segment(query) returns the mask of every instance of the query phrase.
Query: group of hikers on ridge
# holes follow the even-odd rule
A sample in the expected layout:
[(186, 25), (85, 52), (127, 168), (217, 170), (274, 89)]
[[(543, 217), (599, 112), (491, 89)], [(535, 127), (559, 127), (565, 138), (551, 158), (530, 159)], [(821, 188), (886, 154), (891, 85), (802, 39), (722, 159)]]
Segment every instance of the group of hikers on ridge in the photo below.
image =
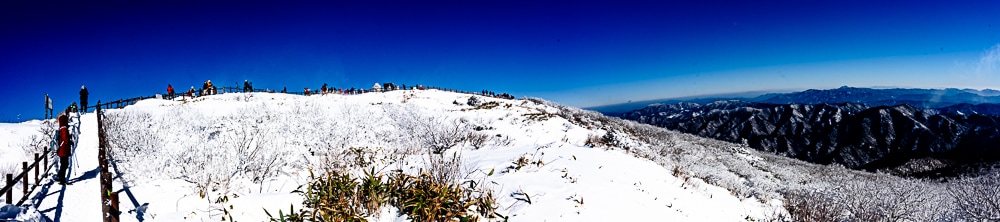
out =
[[(192, 97), (198, 97), (206, 95), (213, 95), (218, 94), (220, 88), (225, 92), (262, 92), (277, 93), (277, 91), (256, 89), (251, 81), (245, 80), (242, 89), (226, 87), (217, 87), (210, 80), (206, 80), (198, 91), (193, 85), (187, 92), (178, 93), (171, 83), (167, 85), (165, 99), (174, 99), (179, 96)], [(325, 83), (317, 90), (306, 87), (302, 92), (297, 93), (293, 92), (293, 94), (309, 95), (332, 94), (339, 94), (352, 95), (373, 92), (381, 92), (394, 90), (407, 89), (421, 90), (427, 88), (420, 85), (409, 87), (405, 85), (397, 86), (393, 83), (377, 84), (371, 89), (351, 88), (350, 89), (344, 88), (329, 87), (329, 84)], [(286, 86), (279, 93), (289, 93)]]
[[(456, 92), (460, 91), (437, 87), (430, 87), (421, 85), (409, 86), (405, 84), (400, 85), (396, 85), (392, 83), (375, 83), (370, 89), (356, 88), (343, 88), (331, 87), (326, 82), (317, 90), (313, 91), (305, 87), (303, 92), (298, 93), (292, 92), (294, 94), (299, 94), (308, 96), (313, 95), (339, 94), (346, 95), (353, 95), (374, 92), (383, 92), (397, 90), (418, 90), (433, 89)], [(211, 80), (206, 80), (199, 91), (193, 86), (186, 92), (178, 93), (172, 85), (168, 84), (166, 91), (165, 99), (174, 99), (180, 96), (185, 96), (191, 98), (207, 95), (216, 95), (220, 87), (216, 87)], [(88, 102), (89, 92), (86, 86), (82, 84), (79, 94), (80, 98), (79, 107), (75, 101), (67, 107), (67, 111), (84, 113), (89, 112), (89, 104)], [(47, 93), (45, 96), (44, 119), (48, 119), (55, 118), (52, 99)], [(265, 90), (255, 89), (252, 82), (245, 80), (242, 88), (242, 92), (260, 92), (277, 93), (272, 90)], [(498, 94), (487, 90), (483, 90), (478, 94), (485, 96), (508, 99), (515, 99), (512, 95), (505, 93)], [(237, 92), (241, 90), (237, 88), (224, 87), (225, 92)], [(279, 92), (284, 93), (289, 93), (286, 86)]]
[[(180, 96), (192, 98), (207, 95), (217, 95), (220, 89), (224, 92), (250, 92), (285, 93), (298, 94), (307, 96), (332, 94), (353, 95), (375, 92), (384, 92), (398, 90), (417, 90), (434, 89), (446, 91), (476, 94), (472, 92), (466, 92), (437, 87), (430, 87), (421, 85), (409, 86), (405, 84), (399, 85), (392, 83), (376, 83), (370, 88), (344, 88), (330, 87), (328, 83), (323, 83), (322, 86), (316, 89), (306, 87), (300, 92), (289, 92), (285, 86), (279, 91), (254, 88), (252, 81), (244, 80), (242, 89), (233, 87), (218, 87), (212, 84), (212, 80), (208, 80), (203, 83), (202, 87), (199, 91), (193, 86), (186, 92), (178, 93), (172, 85), (168, 84), (166, 91), (166, 99), (174, 99)], [(515, 99), (515, 97), (507, 93), (497, 93), (487, 90), (483, 90), (477, 94), (484, 96), (505, 99)]]
[[(338, 94), (347, 95), (353, 95), (374, 92), (383, 92), (397, 90), (416, 90), (433, 89), (456, 92), (460, 91), (436, 87), (429, 87), (421, 85), (409, 86), (405, 84), (399, 85), (392, 83), (375, 83), (370, 89), (356, 88), (345, 88), (329, 87), (329, 84), (323, 82), (323, 85), (314, 91), (307, 87), (300, 93), (294, 93), (308, 96), (313, 95)], [(218, 93), (219, 87), (214, 86), (211, 80), (206, 80), (199, 91), (193, 86), (186, 92), (178, 93), (172, 85), (168, 84), (166, 91), (165, 99), (176, 99), (179, 95), (192, 98), (207, 95), (214, 95)], [(88, 100), (89, 92), (85, 85), (81, 85), (79, 107), (75, 101), (67, 108), (68, 111), (85, 113), (89, 111)], [(53, 111), (53, 102), (50, 96), (46, 93), (45, 98), (45, 107), (44, 118), (49, 119), (54, 118)], [(277, 93), (272, 90), (263, 90), (255, 89), (252, 82), (244, 80), (242, 92), (262, 92)], [(505, 93), (498, 94), (487, 90), (482, 90), (479, 95), (507, 99), (515, 99), (512, 95)], [(227, 92), (239, 91), (241, 89), (235, 88), (225, 87)], [(284, 93), (289, 93), (286, 86), (279, 92)]]

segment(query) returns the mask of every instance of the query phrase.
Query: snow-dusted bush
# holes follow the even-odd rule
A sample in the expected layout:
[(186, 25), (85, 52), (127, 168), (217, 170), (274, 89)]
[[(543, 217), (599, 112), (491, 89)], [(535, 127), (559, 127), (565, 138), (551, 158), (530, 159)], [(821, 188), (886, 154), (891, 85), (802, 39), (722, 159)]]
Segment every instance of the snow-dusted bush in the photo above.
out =
[(836, 191), (816, 189), (803, 189), (794, 191), (786, 194), (786, 209), (791, 216), (792, 221), (840, 221), (844, 212), (846, 211), (846, 206), (833, 198), (837, 196)]
[(479, 98), (475, 96), (471, 96), (467, 101), (466, 103), (467, 105), (475, 107), (480, 105), (482, 103)]
[(1000, 221), (1000, 171), (993, 171), (993, 172), (977, 177), (966, 178), (957, 180), (950, 183), (947, 188), (947, 192), (954, 202), (956, 208), (955, 210), (959, 217), (971, 221)]
[(796, 221), (934, 221), (947, 218), (950, 204), (941, 195), (941, 187), (922, 181), (916, 181), (880, 174), (876, 175), (865, 175), (834, 181), (826, 186), (816, 185), (798, 188), (787, 193), (786, 197), (788, 201), (786, 208)]
[[(278, 175), (283, 167), (297, 164), (293, 156), (280, 144), (281, 140), (272, 132), (273, 119), (269, 109), (259, 107), (247, 108), (229, 115), (210, 117), (191, 110), (186, 107), (173, 109), (165, 115), (155, 117), (150, 113), (138, 111), (109, 110), (105, 112), (105, 130), (114, 159), (122, 167), (121, 171), (126, 181), (133, 181), (142, 177), (150, 178), (154, 175), (161, 175), (170, 178), (182, 179), (196, 185), (201, 196), (211, 192), (229, 193), (233, 180), (246, 180), (253, 184), (260, 184), (268, 179)], [(167, 135), (178, 135), (186, 138), (163, 138), (163, 132), (172, 132)]]
[(394, 125), (404, 137), (398, 138), (399, 145), (412, 148), (416, 147), (420, 149), (429, 149), (432, 154), (441, 154), (446, 150), (460, 145), (468, 139), (470, 134), (474, 132), (471, 128), (467, 119), (461, 118), (450, 118), (446, 116), (440, 115), (425, 114), (411, 109), (403, 108), (393, 109), (396, 112)]
[(38, 130), (38, 134), (30, 136), (29, 142), (26, 146), (23, 146), (25, 153), (40, 152), (45, 149), (51, 149), (53, 144), (53, 139), (58, 129), (57, 123), (53, 121), (43, 121), (40, 125)]
[(151, 114), (138, 112), (132, 112), (117, 110), (105, 111), (103, 119), (104, 124), (104, 128), (109, 150), (112, 156), (120, 161), (148, 157), (161, 149), (160, 137)]

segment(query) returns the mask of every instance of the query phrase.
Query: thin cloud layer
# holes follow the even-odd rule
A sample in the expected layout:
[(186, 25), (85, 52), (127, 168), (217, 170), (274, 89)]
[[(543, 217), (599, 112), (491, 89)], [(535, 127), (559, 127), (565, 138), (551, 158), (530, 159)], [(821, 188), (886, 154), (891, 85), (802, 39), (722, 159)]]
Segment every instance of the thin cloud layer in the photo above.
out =
[(981, 77), (985, 75), (993, 75), (999, 72), (998, 68), (1000, 68), (1000, 44), (996, 44), (985, 52), (980, 57), (976, 70), (977, 75)]

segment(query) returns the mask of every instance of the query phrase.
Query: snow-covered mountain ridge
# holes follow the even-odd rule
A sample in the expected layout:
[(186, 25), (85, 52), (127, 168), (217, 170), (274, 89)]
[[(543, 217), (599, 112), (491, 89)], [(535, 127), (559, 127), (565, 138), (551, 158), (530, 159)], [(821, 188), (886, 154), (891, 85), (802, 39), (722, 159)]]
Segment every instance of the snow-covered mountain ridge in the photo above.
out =
[[(122, 201), (123, 220), (177, 221), (182, 220), (218, 220), (228, 215), (239, 221), (267, 220), (262, 208), (272, 212), (301, 207), (302, 194), (290, 193), (309, 181), (309, 171), (341, 170), (357, 174), (368, 167), (385, 172), (395, 170), (416, 174), (443, 159), (461, 173), (456, 182), (472, 180), (495, 192), (500, 213), (515, 221), (599, 221), (640, 220), (720, 221), (773, 220), (788, 218), (787, 203), (806, 204), (808, 197), (882, 205), (895, 209), (928, 209), (933, 205), (949, 205), (942, 184), (853, 171), (835, 166), (819, 166), (755, 151), (745, 146), (670, 131), (536, 99), (508, 100), (432, 90), (408, 90), (356, 95), (303, 96), (263, 93), (213, 95), (185, 101), (145, 100), (121, 110), (106, 110), (106, 125), (120, 179), (118, 187), (127, 187), (131, 197)], [(902, 217), (920, 221), (942, 218), (940, 210), (907, 211)], [(369, 219), (380, 221), (407, 220), (390, 209)], [(92, 112), (79, 118), (86, 130), (94, 118)], [(69, 208), (94, 203), (63, 200)], [(40, 206), (43, 217), (54, 218), (54, 213)], [(97, 133), (84, 130), (80, 138), (95, 137)]]

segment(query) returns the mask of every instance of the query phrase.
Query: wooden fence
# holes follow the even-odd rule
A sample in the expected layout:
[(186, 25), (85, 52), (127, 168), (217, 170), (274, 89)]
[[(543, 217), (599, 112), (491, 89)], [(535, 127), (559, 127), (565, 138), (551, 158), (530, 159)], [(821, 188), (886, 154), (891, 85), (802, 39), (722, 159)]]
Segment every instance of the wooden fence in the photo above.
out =
[[(48, 175), (48, 172), (51, 167), (49, 164), (49, 149), (44, 149), (41, 154), (35, 152), (33, 161), (29, 166), (29, 162), (22, 162), (22, 171), (16, 176), (10, 174), (6, 174), (4, 187), (0, 190), (0, 194), (5, 194), (5, 204), (13, 204), (13, 188), (20, 182), (22, 185), (22, 197), (18, 200), (17, 205), (21, 205), (28, 199), (28, 195), (36, 188), (40, 185), (41, 179)], [(34, 183), (29, 185), (29, 173), (33, 169), (34, 171)], [(39, 169), (44, 167), (44, 170)]]
[(98, 153), (99, 151), (98, 157), (100, 181), (100, 187), (103, 215), (103, 221), (108, 222), (115, 222), (119, 221), (120, 212), (119, 207), (119, 197), (118, 192), (113, 192), (113, 177), (110, 172), (108, 165), (110, 160), (108, 150), (108, 142), (103, 124), (104, 116), (100, 101), (98, 101), (97, 109), (95, 110), (97, 118), (99, 146)]

